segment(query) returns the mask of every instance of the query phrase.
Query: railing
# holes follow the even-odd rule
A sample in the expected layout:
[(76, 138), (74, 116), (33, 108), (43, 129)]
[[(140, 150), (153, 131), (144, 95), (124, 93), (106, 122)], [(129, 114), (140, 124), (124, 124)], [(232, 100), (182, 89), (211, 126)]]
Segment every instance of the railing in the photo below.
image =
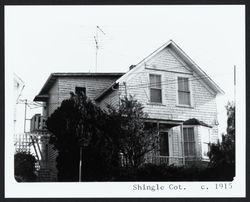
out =
[(166, 156), (157, 156), (149, 155), (151, 156), (146, 156), (145, 159), (145, 163), (150, 163), (158, 165), (160, 164), (164, 164), (178, 166), (183, 166), (185, 163), (184, 157), (180, 157)]
[(159, 156), (149, 155), (145, 157), (145, 163), (150, 163), (158, 165), (163, 164), (178, 166), (190, 166), (198, 164), (196, 165), (201, 165), (208, 162), (209, 161), (205, 161), (198, 157), (183, 157), (179, 156), (175, 157), (171, 156)]
[(42, 130), (46, 130), (46, 123), (45, 123), (47, 118), (43, 116), (39, 115), (41, 114), (37, 114), (33, 116), (31, 120), (30, 130), (31, 132), (34, 131)]
[[(180, 156), (175, 157), (173, 156), (160, 156), (150, 155), (146, 155), (144, 159), (144, 163), (151, 163), (157, 165), (164, 164), (178, 166), (183, 166), (187, 163), (185, 158)], [(125, 166), (129, 164), (128, 159), (126, 159), (124, 155), (121, 152), (120, 156), (121, 166)], [(189, 158), (188, 162), (190, 160)]]

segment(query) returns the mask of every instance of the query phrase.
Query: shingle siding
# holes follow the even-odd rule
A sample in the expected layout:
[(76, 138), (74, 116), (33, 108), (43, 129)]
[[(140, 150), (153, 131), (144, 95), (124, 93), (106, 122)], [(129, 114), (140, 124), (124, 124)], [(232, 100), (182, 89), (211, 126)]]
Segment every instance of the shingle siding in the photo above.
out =
[(107, 110), (107, 105), (110, 105), (114, 107), (114, 108), (118, 108), (119, 106), (119, 101), (120, 103), (119, 99), (120, 100), (119, 90), (120, 89), (116, 90), (110, 93), (108, 96), (104, 97), (105, 98), (101, 100), (103, 101), (96, 103), (102, 108), (100, 109)]
[[(57, 79), (54, 84), (48, 93), (49, 94), (49, 98), (47, 104), (46, 102), (46, 107), (48, 118), (59, 106), (59, 92), (58, 87), (59, 89), (59, 83)], [(56, 153), (58, 152), (53, 149), (53, 145), (49, 144), (48, 145), (48, 163), (49, 175), (50, 181), (56, 181), (57, 179), (56, 158), (58, 154)]]
[(59, 102), (62, 102), (62, 100), (67, 99), (70, 97), (70, 92), (76, 93), (75, 92), (75, 87), (86, 87), (86, 94), (90, 99), (94, 100), (94, 98), (98, 95), (104, 90), (112, 84), (117, 78), (118, 77), (113, 78), (111, 77), (103, 78), (83, 77), (63, 77), (59, 78), (59, 93), (60, 97), (59, 98)]
[(174, 71), (185, 73), (190, 73), (189, 70), (189, 69), (185, 63), (169, 48), (165, 48), (152, 58), (144, 65), (149, 68), (153, 68), (161, 70), (165, 70)]
[(48, 94), (49, 94), (49, 98), (47, 104), (48, 116), (50, 116), (55, 110), (56, 109), (58, 108), (59, 104), (59, 83), (57, 79), (56, 81), (50, 90)]
[[(70, 97), (70, 92), (76, 93), (75, 92), (75, 87), (86, 87), (86, 93), (89, 98), (93, 100), (98, 95), (105, 89), (113, 83), (117, 78), (118, 77), (106, 77), (102, 78), (84, 77), (59, 77), (51, 88), (49, 92), (49, 99), (47, 103), (46, 102), (47, 108), (47, 113), (49, 117), (58, 107), (59, 107), (63, 100), (71, 98)], [(56, 158), (58, 154), (58, 152), (57, 151), (53, 149), (53, 145), (49, 144), (48, 147), (48, 163), (50, 174), (50, 180), (53, 181), (57, 181), (57, 177)], [(119, 99), (114, 96), (110, 99), (112, 103), (117, 102), (115, 101)]]
[[(207, 124), (212, 126), (211, 141), (214, 142), (218, 140), (218, 128), (214, 121), (217, 119), (216, 96), (210, 88), (204, 84), (202, 80), (171, 48), (167, 47), (154, 56), (148, 61), (143, 63), (140, 70), (131, 75), (126, 81), (125, 83), (119, 83), (119, 89), (113, 91), (105, 96), (101, 100), (96, 103), (103, 109), (106, 110), (107, 104), (118, 107), (120, 103), (120, 99), (126, 95), (133, 95), (144, 107), (144, 112), (148, 114), (150, 119), (151, 118), (166, 120), (180, 120), (184, 121), (188, 119), (195, 118), (204, 122)], [(70, 77), (64, 76), (62, 77), (58, 77), (56, 81), (49, 92), (50, 96), (47, 105), (47, 109), (48, 115), (51, 115), (64, 99), (68, 99), (70, 96), (70, 92), (75, 92), (75, 87), (85, 87), (87, 96), (92, 100), (117, 80), (118, 76), (110, 77), (90, 77), (86, 76), (76, 77)], [(172, 128), (168, 131), (169, 137), (169, 143), (170, 155), (176, 157), (183, 157), (183, 145), (180, 125)], [(178, 106), (178, 94), (177, 90), (178, 86), (177, 79), (178, 76), (183, 77), (188, 77), (190, 82), (191, 96), (191, 106), (189, 107)], [(162, 104), (155, 104), (150, 102), (149, 74), (157, 74), (161, 75), (162, 98)], [(57, 154), (50, 144), (49, 151), (49, 161), (55, 163), (51, 163), (51, 178), (55, 179), (57, 171), (55, 161)], [(201, 147), (201, 139), (198, 135), (196, 138), (197, 144), (196, 152), (200, 153)], [(199, 135), (199, 127), (195, 128), (195, 133)]]
[[(133, 95), (144, 107), (144, 112), (148, 114), (150, 118), (180, 120), (184, 121), (192, 118), (196, 118), (212, 126), (211, 142), (216, 142), (218, 138), (218, 128), (214, 121), (217, 120), (216, 96), (213, 94), (211, 89), (203, 83), (200, 77), (194, 72), (172, 51), (168, 48), (165, 48), (158, 54), (152, 58), (147, 62), (143, 64), (141, 71), (131, 75), (125, 84), (119, 84), (119, 92), (115, 92), (122, 97), (126, 95)], [(189, 77), (192, 100), (192, 105), (189, 107), (184, 107), (178, 106), (177, 90), (178, 86), (177, 80), (177, 76)], [(162, 104), (154, 104), (150, 103), (149, 78), (149, 74), (161, 74), (162, 90)], [(171, 142), (171, 152), (173, 156), (183, 156), (180, 127), (174, 127), (169, 132), (169, 142)], [(113, 92), (100, 102), (102, 107), (104, 102), (111, 99)], [(197, 147), (197, 153), (201, 151), (199, 145)], [(200, 137), (197, 137), (197, 142), (200, 142)], [(199, 129), (195, 128), (197, 134)]]

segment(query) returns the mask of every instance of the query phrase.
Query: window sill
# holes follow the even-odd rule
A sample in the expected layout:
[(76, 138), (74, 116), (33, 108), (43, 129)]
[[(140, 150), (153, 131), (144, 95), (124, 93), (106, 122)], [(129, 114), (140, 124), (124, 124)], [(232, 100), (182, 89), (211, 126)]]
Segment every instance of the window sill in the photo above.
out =
[(204, 157), (203, 156), (202, 161), (207, 162), (211, 161), (210, 160), (209, 158)]
[(178, 105), (180, 104), (176, 105), (176, 107), (184, 108), (188, 108), (193, 109), (194, 107), (190, 105)]
[(145, 104), (150, 105), (163, 106), (167, 106), (161, 103), (158, 103), (150, 102)]

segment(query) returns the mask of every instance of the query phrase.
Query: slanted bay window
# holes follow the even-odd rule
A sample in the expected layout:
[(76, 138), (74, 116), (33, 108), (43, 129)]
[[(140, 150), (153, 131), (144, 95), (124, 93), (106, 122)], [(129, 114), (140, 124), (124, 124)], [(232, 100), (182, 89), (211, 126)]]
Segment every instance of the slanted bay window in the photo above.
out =
[(155, 74), (151, 74), (149, 75), (150, 83), (150, 102), (155, 103), (162, 103), (162, 96), (161, 79), (161, 75)]
[(189, 79), (184, 77), (178, 77), (178, 104), (181, 105), (189, 105), (190, 107), (191, 103), (191, 100), (189, 83)]
[(194, 131), (194, 127), (185, 127), (187, 128), (183, 128), (184, 144), (184, 153), (185, 157), (194, 157), (196, 153), (195, 148), (195, 140)]

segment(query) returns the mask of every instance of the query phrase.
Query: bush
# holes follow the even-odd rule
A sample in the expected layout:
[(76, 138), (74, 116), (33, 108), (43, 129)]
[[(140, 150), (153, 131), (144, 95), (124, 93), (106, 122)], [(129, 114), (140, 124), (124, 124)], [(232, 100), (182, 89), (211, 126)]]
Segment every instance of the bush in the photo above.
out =
[(235, 176), (235, 107), (234, 103), (228, 103), (226, 107), (227, 111), (227, 134), (222, 135), (222, 142), (218, 142), (217, 144), (212, 144), (211, 146), (211, 150), (209, 154), (210, 159), (209, 170), (217, 174), (217, 178), (221, 179), (222, 180), (232, 180)]
[(229, 168), (225, 171), (226, 170), (220, 170), (213, 168), (209, 168), (193, 166), (189, 167), (178, 167), (171, 165), (170, 166), (165, 164), (158, 165), (152, 164), (145, 164), (137, 169), (133, 168), (121, 168), (113, 180), (116, 181), (223, 181), (232, 180), (231, 173), (233, 169)]
[(29, 182), (36, 181), (35, 166), (36, 160), (34, 156), (28, 153), (24, 152), (18, 152), (20, 153), (16, 153), (14, 157), (14, 164), (15, 168), (14, 172), (16, 181), (21, 182)]

